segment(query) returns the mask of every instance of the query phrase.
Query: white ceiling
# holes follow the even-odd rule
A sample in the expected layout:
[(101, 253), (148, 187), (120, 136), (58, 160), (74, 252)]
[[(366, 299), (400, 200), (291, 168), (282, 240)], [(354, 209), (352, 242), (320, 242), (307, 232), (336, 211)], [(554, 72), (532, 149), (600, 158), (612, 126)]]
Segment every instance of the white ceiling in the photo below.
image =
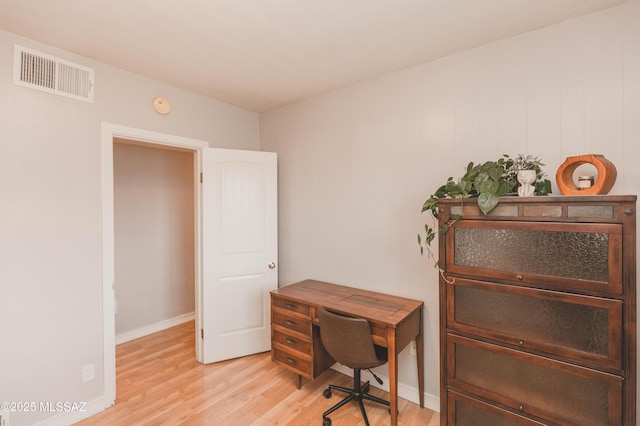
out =
[(624, 2), (624, 0), (48, 0), (0, 0), (0, 29), (11, 32), (192, 91), (255, 111), (262, 111), (387, 73), (447, 56), (503, 38), (516, 35)]

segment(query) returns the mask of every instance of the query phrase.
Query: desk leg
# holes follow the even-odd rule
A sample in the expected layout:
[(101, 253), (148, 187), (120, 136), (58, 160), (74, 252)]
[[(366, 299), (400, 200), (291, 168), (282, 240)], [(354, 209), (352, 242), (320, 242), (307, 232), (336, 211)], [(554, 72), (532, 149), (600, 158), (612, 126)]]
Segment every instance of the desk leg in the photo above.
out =
[(297, 375), (297, 389), (300, 390), (302, 385), (302, 377), (301, 375)]
[(419, 395), (420, 407), (424, 409), (424, 335), (423, 326), (424, 322), (423, 317), (423, 308), (420, 311), (420, 321), (419, 332), (416, 338), (416, 345), (417, 365), (418, 379)]
[(389, 380), (390, 404), (391, 426), (397, 426), (398, 422), (398, 367), (397, 360), (398, 356), (396, 348), (395, 330), (388, 330), (387, 336), (388, 350)]

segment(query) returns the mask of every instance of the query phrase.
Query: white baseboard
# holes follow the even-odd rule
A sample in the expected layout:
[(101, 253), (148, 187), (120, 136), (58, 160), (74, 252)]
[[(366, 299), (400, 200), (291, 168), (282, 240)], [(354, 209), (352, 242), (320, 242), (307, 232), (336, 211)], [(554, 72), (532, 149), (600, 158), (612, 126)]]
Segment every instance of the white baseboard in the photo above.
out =
[(115, 340), (116, 345), (140, 338), (148, 335), (157, 332), (176, 326), (195, 319), (195, 311), (190, 313), (185, 314), (172, 318), (168, 319), (133, 330), (116, 335)]
[(107, 408), (113, 404), (111, 403), (107, 403), (105, 398), (101, 397), (86, 403), (76, 411), (63, 412), (59, 414), (55, 415), (33, 425), (34, 426), (67, 426), (79, 422), (105, 410)]
[[(417, 404), (419, 404), (419, 389), (399, 383), (398, 386), (398, 396)], [(436, 412), (440, 412), (440, 402), (439, 397), (426, 393), (424, 395), (424, 407)], [(389, 385), (388, 387), (389, 378), (381, 374), (376, 371), (376, 375), (380, 377), (384, 383), (383, 385), (379, 385), (374, 379), (370, 381), (370, 385), (389, 392)], [(337, 363), (331, 368), (350, 377), (353, 377), (353, 370), (338, 363)]]

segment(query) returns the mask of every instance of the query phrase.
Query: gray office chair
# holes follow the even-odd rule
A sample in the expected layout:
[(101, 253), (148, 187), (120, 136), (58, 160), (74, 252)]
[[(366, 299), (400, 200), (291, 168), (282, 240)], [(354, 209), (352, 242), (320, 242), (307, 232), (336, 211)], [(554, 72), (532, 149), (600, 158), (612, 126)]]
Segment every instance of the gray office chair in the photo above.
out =
[[(320, 307), (317, 312), (319, 318), (321, 341), (327, 352), (338, 362), (354, 370), (354, 384), (352, 389), (331, 385), (322, 392), (326, 399), (332, 396), (332, 389), (347, 393), (346, 397), (323, 414), (323, 426), (331, 426), (331, 419), (327, 416), (353, 399), (358, 403), (366, 425), (369, 425), (363, 401), (367, 400), (390, 406), (389, 402), (369, 394), (368, 393), (370, 385), (368, 381), (363, 385), (361, 381), (361, 369), (369, 369), (385, 364), (388, 358), (387, 349), (374, 344), (368, 321), (364, 319), (347, 317), (330, 312)], [(382, 384), (381, 380), (372, 373), (378, 382)]]

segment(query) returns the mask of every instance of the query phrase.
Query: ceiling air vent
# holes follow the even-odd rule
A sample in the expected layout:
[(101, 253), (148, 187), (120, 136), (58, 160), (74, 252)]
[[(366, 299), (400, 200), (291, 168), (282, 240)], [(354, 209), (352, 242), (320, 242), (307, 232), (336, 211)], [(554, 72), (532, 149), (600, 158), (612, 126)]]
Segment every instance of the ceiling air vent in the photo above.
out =
[(15, 45), (14, 52), (14, 84), (87, 102), (93, 102), (94, 76), (94, 70), (80, 65), (76, 64), (20, 46)]

